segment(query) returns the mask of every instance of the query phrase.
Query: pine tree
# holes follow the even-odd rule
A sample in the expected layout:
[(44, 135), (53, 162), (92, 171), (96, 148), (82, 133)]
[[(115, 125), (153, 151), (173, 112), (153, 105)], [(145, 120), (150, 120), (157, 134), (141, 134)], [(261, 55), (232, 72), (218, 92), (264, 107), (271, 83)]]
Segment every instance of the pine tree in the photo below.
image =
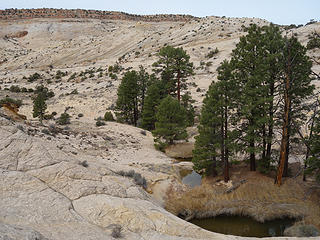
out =
[(190, 61), (190, 56), (181, 48), (175, 48), (171, 46), (167, 46), (160, 49), (159, 55), (159, 60), (153, 64), (154, 70), (156, 73), (160, 74), (161, 80), (165, 82), (165, 86), (169, 95), (176, 96), (180, 103), (181, 97), (181, 90), (188, 88), (185, 83), (187, 77), (193, 74), (193, 65)]
[(200, 170), (205, 169), (207, 173), (217, 174), (216, 165), (217, 167), (218, 158), (223, 166), (224, 178), (226, 183), (229, 179), (229, 156), (232, 154), (236, 147), (235, 141), (237, 136), (237, 131), (235, 130), (234, 111), (236, 106), (235, 99), (235, 95), (237, 92), (237, 86), (232, 74), (233, 67), (229, 62), (225, 61), (218, 67), (218, 76), (219, 82), (211, 84), (204, 100), (200, 119), (199, 134), (196, 138), (195, 149), (193, 152), (193, 157), (194, 169), (199, 171)]
[(232, 54), (232, 64), (235, 66), (234, 73), (239, 88), (238, 99), (238, 109), (239, 119), (242, 119), (240, 127), (242, 135), (241, 137), (243, 145), (242, 146), (243, 150), (250, 155), (250, 171), (256, 171), (256, 155), (262, 152), (261, 142), (263, 133), (261, 131), (268, 121), (268, 119), (265, 114), (266, 110), (266, 98), (265, 94), (268, 90), (264, 83), (266, 82), (267, 70), (267, 66), (264, 61), (264, 57), (266, 54), (263, 41), (262, 29), (253, 24), (248, 30), (248, 34), (245, 36), (240, 38), (240, 41), (237, 45)]
[(47, 108), (46, 102), (47, 98), (46, 93), (44, 92), (38, 92), (36, 96), (33, 100), (33, 117), (39, 117), (40, 122), (42, 123), (42, 121), (44, 118), (45, 112)]
[(279, 185), (281, 185), (283, 176), (288, 176), (288, 162), (290, 146), (290, 139), (295, 133), (305, 119), (304, 110), (306, 106), (303, 103), (313, 94), (314, 87), (311, 83), (312, 79), (310, 76), (312, 71), (311, 72), (312, 63), (306, 53), (306, 48), (301, 45), (295, 36), (285, 40), (286, 43), (283, 52), (283, 73), (281, 95), (281, 99), (284, 103), (282, 106), (283, 110), (282, 113), (282, 134), (281, 139), (279, 163), (275, 182)]
[(312, 128), (311, 131), (313, 132), (311, 136), (310, 142), (310, 156), (307, 160), (306, 164), (307, 164), (306, 174), (310, 174), (314, 173), (316, 177), (317, 182), (320, 183), (320, 115), (319, 111), (317, 111), (314, 119), (314, 123)]
[(38, 86), (37, 86), (35, 91), (33, 92), (37, 95), (33, 98), (33, 117), (39, 117), (40, 122), (42, 123), (42, 121), (44, 118), (45, 112), (47, 108), (46, 101), (47, 100), (50, 98), (54, 97), (54, 92), (49, 90), (48, 88), (43, 86), (44, 85), (40, 85)]
[(136, 127), (139, 116), (139, 90), (140, 92), (138, 81), (138, 76), (137, 72), (133, 70), (133, 71), (126, 72), (124, 76), (118, 89), (118, 94), (117, 92), (118, 98), (116, 104), (116, 108), (119, 112), (117, 115), (119, 121), (122, 121), (134, 125)]
[(143, 111), (145, 99), (146, 93), (149, 83), (150, 79), (150, 75), (147, 73), (142, 65), (140, 65), (139, 68), (138, 76), (138, 80), (139, 94), (139, 104), (140, 112), (142, 113)]
[(193, 100), (190, 94), (190, 92), (186, 92), (183, 96), (182, 94), (181, 103), (181, 105), (185, 108), (187, 115), (187, 125), (189, 126), (193, 126), (194, 124), (195, 111), (193, 105), (191, 104), (195, 102), (195, 100)]
[(268, 121), (263, 125), (262, 130), (263, 145), (262, 148), (262, 158), (259, 164), (259, 170), (265, 172), (270, 171), (271, 167), (271, 162), (274, 160), (271, 158), (272, 146), (274, 140), (275, 114), (279, 109), (276, 101), (279, 95), (279, 86), (281, 83), (282, 69), (282, 65), (283, 57), (282, 52), (284, 45), (284, 41), (279, 28), (272, 24), (262, 27), (263, 33), (263, 42), (265, 49), (265, 53), (264, 60), (267, 70), (265, 73), (265, 81), (263, 84), (266, 86), (265, 99), (266, 112), (264, 114)]
[(155, 130), (156, 115), (158, 107), (162, 99), (167, 95), (162, 81), (155, 80), (148, 88), (147, 92), (146, 93), (146, 97), (144, 102), (144, 106), (142, 114), (142, 122), (141, 127), (147, 130)]
[(168, 96), (162, 100), (159, 106), (157, 111), (156, 116), (155, 130), (151, 133), (157, 138), (154, 140), (160, 144), (173, 144), (175, 140), (182, 140), (187, 138), (186, 125), (186, 112), (184, 108), (180, 104), (178, 101), (170, 96)]

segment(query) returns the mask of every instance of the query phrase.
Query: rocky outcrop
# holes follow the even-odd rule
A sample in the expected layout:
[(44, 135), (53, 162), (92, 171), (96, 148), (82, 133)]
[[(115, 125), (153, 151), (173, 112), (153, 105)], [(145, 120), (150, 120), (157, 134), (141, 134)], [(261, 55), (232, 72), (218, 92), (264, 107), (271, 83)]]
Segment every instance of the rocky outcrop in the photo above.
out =
[[(24, 125), (19, 127), (14, 122), (0, 117), (0, 233), (8, 239), (54, 239), (83, 240), (92, 239), (99, 240), (112, 239), (113, 225), (121, 226), (122, 239), (211, 239), (221, 235), (208, 232), (180, 219), (164, 210), (143, 188), (139, 186), (131, 179), (117, 174), (120, 165), (92, 153), (84, 153), (73, 154), (63, 141), (68, 141), (68, 145), (74, 145), (78, 139), (71, 137), (67, 139), (59, 134), (48, 138), (34, 127)], [(158, 173), (143, 174), (148, 177), (148, 182), (152, 182)], [(81, 164), (85, 158), (88, 164)], [(124, 168), (132, 168), (127, 164)], [(161, 176), (169, 176), (161, 172)]]
[(15, 240), (19, 239), (30, 240), (48, 240), (47, 238), (43, 237), (43, 235), (38, 232), (31, 229), (27, 227), (23, 227), (14, 225), (4, 224), (0, 222), (0, 240)]
[(35, 18), (75, 18), (98, 19), (121, 20), (139, 21), (154, 22), (166, 21), (181, 22), (185, 22), (197, 18), (190, 15), (167, 14), (147, 15), (142, 15), (128, 14), (123, 12), (107, 11), (92, 10), (76, 9), (69, 10), (65, 9), (53, 9), (43, 8), (41, 9), (12, 9), (0, 10), (0, 20), (30, 19)]

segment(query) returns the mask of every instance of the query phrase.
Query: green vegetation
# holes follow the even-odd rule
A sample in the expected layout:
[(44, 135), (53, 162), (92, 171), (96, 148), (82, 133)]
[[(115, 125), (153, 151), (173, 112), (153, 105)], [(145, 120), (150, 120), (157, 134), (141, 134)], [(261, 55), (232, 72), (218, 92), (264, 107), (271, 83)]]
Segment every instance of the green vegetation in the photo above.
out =
[(187, 87), (185, 83), (187, 77), (193, 75), (193, 65), (190, 61), (190, 56), (181, 48), (175, 48), (171, 46), (167, 46), (160, 49), (158, 56), (159, 60), (153, 64), (154, 72), (160, 75), (161, 80), (165, 83), (165, 87), (167, 90), (169, 95), (177, 97), (179, 103), (181, 99), (181, 90), (186, 90)]
[(155, 142), (159, 144), (159, 146), (164, 146), (168, 144), (173, 144), (174, 140), (181, 140), (187, 138), (186, 125), (187, 127), (186, 115), (187, 115), (186, 111), (184, 107), (180, 105), (179, 101), (170, 96), (168, 96), (162, 100), (159, 106), (156, 114), (156, 118), (155, 129), (152, 133), (156, 137)]
[(35, 94), (37, 94), (35, 98), (33, 100), (33, 117), (39, 117), (40, 122), (42, 123), (42, 121), (44, 118), (45, 112), (47, 108), (46, 100), (48, 99), (45, 93), (40, 91)]
[(4, 104), (11, 104), (11, 103), (17, 106), (18, 107), (20, 107), (22, 104), (22, 100), (18, 100), (7, 97), (6, 97), (0, 100), (0, 107)]
[(45, 112), (47, 108), (47, 106), (46, 101), (54, 96), (54, 92), (52, 91), (48, 91), (50, 90), (42, 85), (38, 85), (34, 91), (35, 97), (33, 97), (33, 118), (38, 117), (41, 123), (42, 123), (42, 121), (45, 117)]
[(319, 99), (317, 99), (317, 103), (318, 105), (313, 117), (310, 132), (310, 137), (308, 141), (308, 149), (307, 153), (306, 170), (305, 169), (306, 174), (315, 174), (317, 182), (320, 183), (320, 112), (318, 108), (319, 108)]
[(146, 73), (143, 67), (140, 67), (139, 73), (134, 70), (126, 72), (124, 76), (118, 89), (118, 97), (116, 105), (116, 109), (118, 110), (117, 117), (118, 121), (123, 122), (137, 126), (140, 117), (144, 107), (144, 104), (146, 91), (150, 77), (148, 73)]
[(65, 112), (61, 114), (59, 118), (58, 118), (56, 122), (57, 122), (57, 124), (61, 125), (65, 125), (70, 124), (70, 120), (71, 116), (67, 113)]
[(104, 120), (107, 121), (115, 121), (113, 117), (113, 114), (109, 111), (107, 111), (104, 116)]
[(313, 32), (311, 36), (309, 36), (309, 40), (307, 44), (307, 49), (310, 50), (316, 48), (320, 48), (320, 36), (317, 32)]
[(219, 53), (219, 49), (216, 47), (215, 49), (210, 51), (206, 56), (206, 58), (210, 59), (211, 58), (218, 53)]
[(271, 170), (272, 154), (272, 150), (275, 143), (274, 129), (282, 130), (281, 151), (279, 161), (277, 183), (281, 185), (281, 177), (288, 175), (288, 162), (290, 142), (297, 141), (297, 132), (305, 118), (306, 101), (312, 94), (314, 88), (311, 84), (311, 61), (306, 55), (306, 50), (295, 37), (287, 38), (282, 36), (278, 28), (273, 25), (267, 26), (261, 28), (253, 24), (247, 29), (248, 34), (240, 38), (240, 42), (236, 46), (232, 53), (231, 62), (223, 62), (218, 69), (218, 77), (220, 81), (211, 85), (205, 99), (200, 120), (199, 131), (200, 135), (196, 139), (196, 146), (193, 159), (196, 171), (204, 169), (208, 173), (216, 174), (218, 167), (223, 165), (225, 182), (229, 179), (228, 172), (228, 160), (238, 152), (247, 153), (251, 171), (256, 171), (256, 162), (259, 158), (259, 170), (266, 172)]
[(28, 82), (33, 82), (37, 80), (42, 78), (40, 74), (36, 73), (34, 73), (34, 74), (29, 76), (27, 79)]

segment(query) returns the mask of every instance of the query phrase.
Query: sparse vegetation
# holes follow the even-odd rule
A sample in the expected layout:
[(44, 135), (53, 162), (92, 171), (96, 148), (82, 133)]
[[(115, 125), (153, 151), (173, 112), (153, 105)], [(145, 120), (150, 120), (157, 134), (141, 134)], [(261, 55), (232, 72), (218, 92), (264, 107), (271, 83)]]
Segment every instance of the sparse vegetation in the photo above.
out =
[(218, 53), (219, 53), (219, 49), (216, 47), (215, 49), (210, 51), (206, 56), (206, 58), (210, 59), (211, 58)]
[(309, 40), (307, 44), (307, 49), (309, 50), (317, 48), (320, 48), (320, 36), (317, 32), (313, 32), (309, 37)]
[(29, 76), (27, 79), (28, 82), (33, 82), (37, 80), (42, 78), (40, 74), (38, 73), (34, 73), (34, 74)]
[(145, 190), (147, 187), (147, 183), (145, 178), (139, 173), (137, 173), (133, 170), (128, 170), (130, 171), (119, 171), (118, 174), (122, 176), (133, 178), (136, 184), (142, 186)]
[(104, 120), (107, 121), (115, 121), (115, 118), (114, 120), (112, 112), (108, 111), (107, 111), (104, 116)]
[(98, 127), (106, 125), (105, 124), (105, 122), (101, 120), (97, 120), (96, 123), (97, 128)]
[(11, 103), (19, 107), (22, 105), (22, 100), (18, 99), (14, 99), (7, 97), (0, 100), (0, 107), (4, 104), (9, 104)]
[(115, 227), (114, 225), (112, 231), (111, 236), (114, 238), (120, 238), (122, 237), (121, 230), (122, 232), (122, 227), (120, 225), (116, 224), (115, 223)]
[(61, 125), (65, 125), (70, 124), (70, 120), (71, 116), (67, 113), (65, 112), (61, 114), (59, 118), (58, 118), (56, 122), (57, 122), (57, 124)]

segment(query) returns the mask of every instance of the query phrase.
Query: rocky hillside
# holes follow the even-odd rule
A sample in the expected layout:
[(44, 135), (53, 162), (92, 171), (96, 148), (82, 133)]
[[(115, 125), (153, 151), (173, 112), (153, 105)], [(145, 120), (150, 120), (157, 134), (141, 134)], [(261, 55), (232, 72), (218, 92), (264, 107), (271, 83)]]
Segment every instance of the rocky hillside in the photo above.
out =
[[(267, 21), (259, 19), (210, 17), (198, 19), (186, 16), (166, 17), (161, 22), (162, 16), (135, 16), (121, 13), (101, 14), (106, 12), (75, 10), (70, 11), (58, 10), (53, 17), (48, 9), (36, 10), (12, 10), (0, 11), (0, 15), (4, 20), (0, 20), (0, 99), (6, 96), (23, 100), (19, 113), (28, 117), (26, 122), (17, 123), (5, 118), (6, 114), (0, 108), (0, 238), (11, 239), (47, 239), (112, 239), (120, 227), (123, 239), (241, 239), (208, 232), (180, 219), (164, 210), (163, 205), (168, 187), (185, 188), (179, 177), (179, 168), (191, 168), (190, 164), (181, 164), (154, 149), (152, 134), (137, 128), (112, 122), (100, 127), (95, 126), (96, 119), (104, 115), (107, 109), (112, 110), (116, 100), (116, 92), (125, 69), (138, 69), (141, 64), (151, 73), (151, 64), (157, 60), (156, 52), (162, 47), (168, 45), (183, 47), (191, 57), (196, 74), (188, 79), (187, 83), (198, 111), (206, 91), (211, 82), (216, 80), (216, 69), (221, 61), (229, 57), (240, 36), (244, 35), (243, 27), (253, 24), (266, 25)], [(49, 113), (55, 112), (59, 115), (66, 111), (71, 115), (71, 124), (66, 127), (57, 127), (51, 119), (40, 126), (32, 116), (31, 90), (42, 83), (56, 94), (47, 102)], [(303, 45), (307, 43), (309, 35), (314, 31), (320, 32), (320, 24), (314, 24), (294, 29), (289, 34), (297, 34)], [(319, 49), (308, 52), (318, 62), (320, 53)], [(119, 72), (108, 72), (108, 66), (119, 65)], [(219, 52), (211, 56), (207, 54), (217, 48)], [(23, 91), (13, 91), (13, 86), (17, 86)], [(320, 67), (315, 65), (314, 70), (320, 73)], [(146, 185), (142, 182), (145, 177)]]
[(168, 14), (150, 15), (140, 15), (130, 14), (122, 12), (110, 11), (89, 10), (81, 9), (74, 9), (70, 10), (64, 9), (40, 8), (42, 9), (12, 9), (0, 10), (0, 20), (11, 20), (22, 19), (45, 18), (77, 18), (98, 19), (119, 20), (142, 21), (154, 22), (169, 21), (177, 22), (179, 21), (183, 22), (191, 20), (197, 18), (189, 15)]

